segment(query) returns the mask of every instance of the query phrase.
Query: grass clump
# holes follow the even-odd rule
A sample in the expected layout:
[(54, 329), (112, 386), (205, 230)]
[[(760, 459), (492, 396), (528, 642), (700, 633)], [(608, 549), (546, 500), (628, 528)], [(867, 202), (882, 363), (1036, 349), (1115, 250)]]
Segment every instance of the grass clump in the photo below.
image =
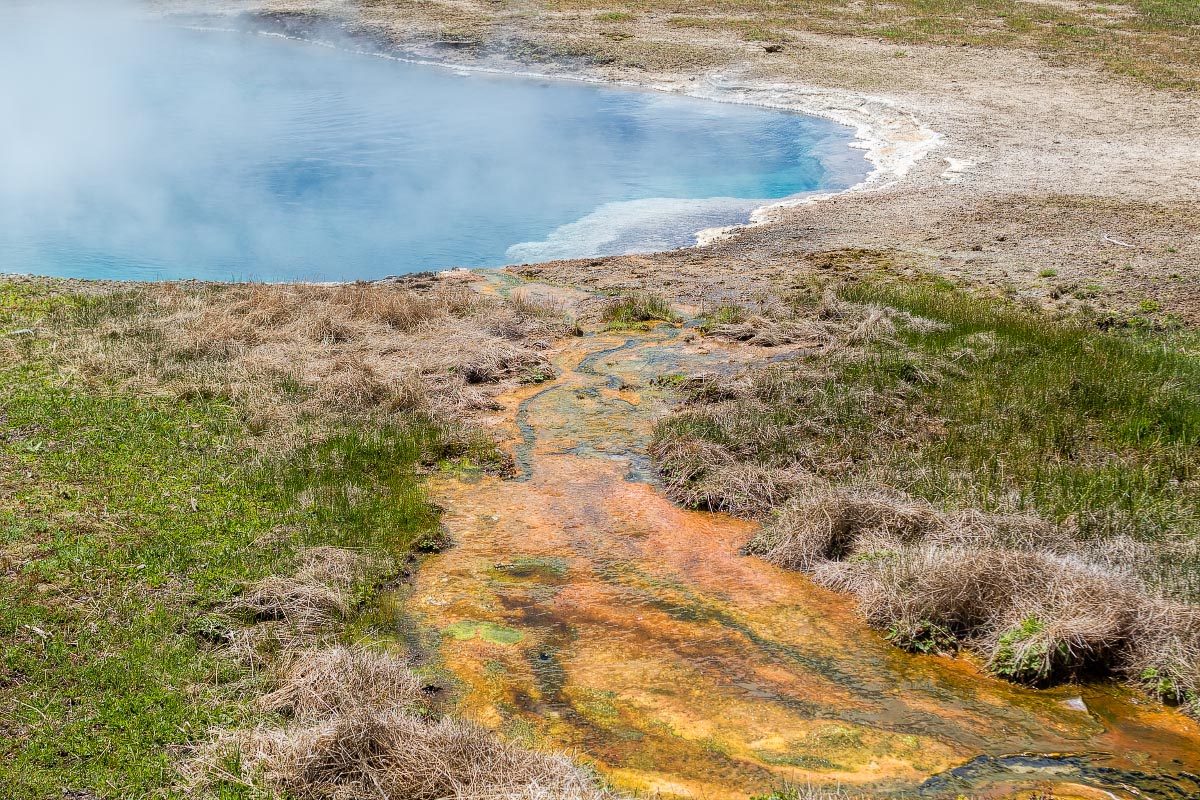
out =
[(801, 343), (815, 345), (825, 336), (823, 331), (775, 308), (760, 308), (754, 311), (738, 305), (723, 305), (704, 315), (697, 329), (706, 335), (762, 347), (774, 347)]
[(357, 646), (335, 646), (302, 650), (293, 654), (276, 676), (276, 689), (260, 699), (259, 707), (273, 715), (270, 723), (224, 733), (189, 765), (197, 788), (221, 787), (249, 792), (276, 792), (303, 800), (367, 797), (399, 797), (426, 800), (489, 797), (561, 797), (570, 800), (601, 800), (611, 795), (598, 788), (594, 777), (563, 756), (539, 753), (503, 742), (496, 734), (471, 723), (438, 716), (430, 707), (422, 688), (423, 682), (404, 660), (388, 652)]
[(1124, 558), (1113, 559), (1109, 544), (1078, 540), (1076, 531), (1062, 529), (1031, 516), (986, 515), (974, 511), (940, 512), (928, 504), (901, 495), (813, 488), (793, 498), (774, 514), (746, 550), (784, 567), (808, 572), (821, 585), (856, 594), (865, 617), (897, 645), (916, 652), (952, 652), (965, 645), (983, 654), (992, 673), (1022, 683), (1041, 685), (1091, 674), (1116, 674), (1138, 684), (1163, 681), (1154, 693), (1172, 702), (1192, 703), (1200, 690), (1200, 608), (1160, 597), (1122, 567)]
[(674, 311), (668, 301), (657, 295), (643, 293), (630, 295), (613, 299), (606, 305), (601, 313), (601, 321), (605, 323), (607, 330), (647, 330), (654, 323), (662, 322), (675, 323), (682, 319)]
[(803, 785), (787, 784), (781, 788), (764, 795), (754, 796), (750, 800), (867, 800), (868, 795), (853, 793), (843, 787), (837, 786), (832, 787), (810, 784)]

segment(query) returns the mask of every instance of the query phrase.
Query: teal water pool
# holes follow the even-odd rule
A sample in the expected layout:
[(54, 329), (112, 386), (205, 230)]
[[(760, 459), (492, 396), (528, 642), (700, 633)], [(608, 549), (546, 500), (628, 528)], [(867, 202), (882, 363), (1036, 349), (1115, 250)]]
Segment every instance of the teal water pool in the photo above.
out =
[(769, 109), (596, 84), (460, 71), (369, 56), (273, 37), (194, 30), (128, 21), (67, 19), (33, 11), (9, 11), (0, 28), (0, 101), (8, 111), (0, 122), (0, 271), (72, 277), (141, 280), (349, 280), (460, 266), (475, 267), (672, 248), (691, 244), (701, 229), (744, 222), (755, 208), (777, 199), (846, 188), (869, 169), (849, 129), (829, 121)]

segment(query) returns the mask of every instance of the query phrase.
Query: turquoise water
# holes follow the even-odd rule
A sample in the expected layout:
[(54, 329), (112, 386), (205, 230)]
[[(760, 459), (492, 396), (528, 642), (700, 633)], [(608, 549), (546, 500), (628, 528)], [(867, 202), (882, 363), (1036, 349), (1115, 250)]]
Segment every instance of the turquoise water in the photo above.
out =
[(692, 244), (698, 229), (741, 222), (767, 200), (848, 186), (867, 172), (861, 153), (850, 149), (851, 132), (831, 122), (777, 111), (583, 83), (458, 72), (263, 36), (187, 30), (159, 25), (53, 19), (31, 12), (0, 23), (0, 104), (11, 112), (0, 122), (0, 271), (109, 279), (322, 280), (366, 279), (416, 271), (656, 250)]

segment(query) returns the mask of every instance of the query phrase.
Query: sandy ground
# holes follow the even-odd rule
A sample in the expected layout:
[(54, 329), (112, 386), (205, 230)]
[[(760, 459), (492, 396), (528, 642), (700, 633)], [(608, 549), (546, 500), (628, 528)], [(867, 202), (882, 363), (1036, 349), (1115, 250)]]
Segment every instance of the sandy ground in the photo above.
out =
[(474, 66), (518, 69), (627, 82), (676, 91), (823, 111), (899, 143), (899, 149), (875, 148), (884, 171), (868, 190), (769, 213), (770, 222), (713, 245), (659, 254), (551, 263), (522, 269), (545, 278), (608, 289), (651, 288), (693, 301), (754, 295), (769, 288), (785, 288), (814, 272), (858, 271), (876, 267), (940, 273), (1053, 308), (1085, 305), (1118, 322), (1133, 314), (1160, 324), (1175, 316), (1193, 326), (1200, 320), (1200, 96), (1160, 90), (1087, 68), (1062, 66), (1051, 56), (1016, 50), (937, 46), (903, 46), (862, 38), (797, 33), (777, 54), (725, 32), (668, 25), (668, 14), (640, 14), (630, 23), (605, 22), (596, 12), (557, 12), (501, 0), (414, 2), (389, 0), (160, 0), (155, 7), (168, 13), (209, 13), (310, 36), (325, 19), (413, 56)]

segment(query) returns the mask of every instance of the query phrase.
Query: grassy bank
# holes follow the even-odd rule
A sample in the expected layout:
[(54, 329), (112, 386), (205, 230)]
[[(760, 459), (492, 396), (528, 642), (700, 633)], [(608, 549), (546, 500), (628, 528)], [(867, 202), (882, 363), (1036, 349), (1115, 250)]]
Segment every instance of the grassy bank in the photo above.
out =
[[(440, 361), (426, 373), (406, 372), (405, 397), (419, 397), (419, 405), (394, 403), (390, 390), (350, 399), (325, 394), (307, 366), (331, 363), (352, 382), (396, 386), (382, 369), (345, 366), (347, 347), (364, 361), (379, 357), (354, 324), (391, 332), (379, 346), (397, 347), (399, 334), (421, 324), (451, 325), (473, 313), (540, 332), (549, 324), (539, 308), (513, 312), (385, 288), (323, 298), (284, 287), (180, 294), (167, 287), (111, 293), (50, 283), (0, 286), (0, 548), (3, 662), (0, 680), (0, 781), (4, 797), (260, 796), (282, 790), (299, 797), (332, 797), (356, 780), (391, 781), (397, 793), (425, 796), (394, 768), (361, 775), (349, 766), (331, 778), (311, 777), (306, 769), (346, 741), (318, 741), (288, 720), (363, 730), (425, 748), (423, 786), (440, 798), (468, 767), (454, 753), (470, 752), (508, 767), (492, 788), (533, 780), (587, 794), (592, 784), (567, 761), (511, 749), (480, 729), (443, 719), (411, 692), (401, 698), (371, 677), (419, 687), (402, 651), (338, 649), (344, 637), (373, 639), (372, 626), (395, 626), (375, 612), (371, 600), (377, 588), (399, 576), (409, 552), (442, 546), (437, 510), (426, 501), (421, 477), (446, 459), (502, 468), (491, 443), (456, 420), (427, 411), (461, 402), (462, 387), (515, 380), (504, 364), (532, 364), (538, 357), (519, 338), (484, 334), (458, 358), (500, 366), (486, 375), (449, 375)], [(323, 680), (322, 697), (344, 695), (344, 709), (298, 712), (297, 675)], [(291, 342), (278, 326), (296, 327), (288, 374), (245, 363)], [(261, 312), (265, 305), (274, 321), (222, 327), (212, 322)], [(348, 685), (374, 687), (368, 694), (346, 694)], [(322, 336), (333, 320), (342, 334)], [(384, 322), (385, 310), (406, 312)]]
[[(921, 650), (951, 649), (962, 643), (985, 651), (995, 672), (1036, 683), (1110, 666), (1172, 701), (1194, 702), (1200, 679), (1200, 623), (1193, 610), (1200, 597), (1200, 520), (1196, 494), (1197, 438), (1200, 434), (1200, 366), (1189, 339), (1103, 332), (1080, 322), (1062, 321), (929, 282), (910, 284), (863, 282), (824, 292), (802, 293), (766, 317), (731, 307), (713, 312), (708, 335), (801, 343), (797, 358), (751, 373), (736, 383), (693, 382), (689, 407), (659, 424), (653, 449), (670, 489), (683, 502), (769, 519), (753, 551), (859, 595), (868, 617), (902, 645)], [(1172, 634), (1169, 642), (1152, 637), (1136, 620), (1151, 617)]]
[[(256, 581), (291, 570), (298, 552), (317, 543), (403, 554), (416, 540), (436, 533), (437, 515), (424, 501), (414, 467), (457, 452), (425, 421), (370, 433), (343, 433), (270, 469), (244, 467), (244, 427), (220, 406), (148, 401), (121, 395), (103, 397), (63, 389), (41, 369), (5, 370), (2, 400), (9, 435), (2, 455), (8, 485), (0, 515), (7, 578), (0, 586), (6, 613), (0, 627), (5, 646), (3, 698), (6, 751), (0, 761), (0, 780), (15, 797), (45, 797), (67, 789), (87, 789), (103, 796), (139, 796), (174, 783), (181, 747), (204, 740), (210, 727), (234, 725), (248, 720), (247, 702), (262, 685), (252, 666), (227, 659), (220, 650), (241, 620), (227, 611), (231, 602)], [(309, 469), (308, 456), (320, 457), (320, 470)]]
[(1200, 14), (1195, 4), (1186, 0), (1144, 0), (1100, 6), (1033, 3), (1016, 0), (905, 0), (887, 5), (819, 2), (799, 0), (767, 4), (754, 0), (723, 0), (719, 2), (664, 2), (660, 0), (628, 0), (598, 4), (567, 0), (550, 0), (544, 4), (551, 9), (606, 9), (594, 18), (617, 30), (634, 26), (649, 15), (666, 15), (669, 27), (729, 31), (745, 41), (785, 44), (801, 33), (865, 36), (897, 44), (896, 58), (905, 58), (904, 46), (924, 44), (1024, 49), (1058, 60), (1096, 65), (1159, 87), (1194, 89), (1200, 81), (1200, 63), (1196, 56), (1197, 26)]

